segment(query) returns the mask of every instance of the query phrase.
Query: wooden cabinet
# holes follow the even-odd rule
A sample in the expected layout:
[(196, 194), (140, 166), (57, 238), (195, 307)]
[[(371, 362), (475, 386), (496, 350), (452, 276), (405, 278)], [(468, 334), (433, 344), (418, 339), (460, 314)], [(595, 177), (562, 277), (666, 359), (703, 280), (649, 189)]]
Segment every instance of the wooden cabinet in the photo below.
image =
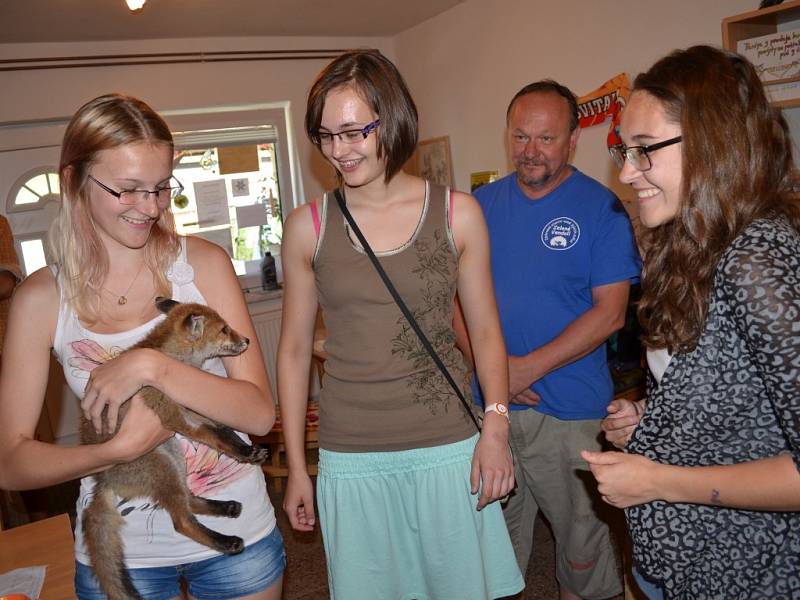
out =
[[(739, 52), (738, 42), (778, 33), (795, 31), (800, 39), (800, 0), (793, 0), (776, 6), (728, 17), (722, 20), (722, 30), (723, 48)], [(800, 51), (794, 61), (791, 56), (785, 60), (787, 68), (787, 76), (783, 77), (779, 75), (764, 79), (765, 86), (772, 97), (774, 105), (783, 107), (800, 106), (800, 67), (791, 64), (795, 61), (800, 66)], [(800, 47), (800, 42), (796, 43), (793, 41), (786, 44), (785, 49), (791, 53), (795, 46)], [(759, 68), (758, 61), (748, 57)]]

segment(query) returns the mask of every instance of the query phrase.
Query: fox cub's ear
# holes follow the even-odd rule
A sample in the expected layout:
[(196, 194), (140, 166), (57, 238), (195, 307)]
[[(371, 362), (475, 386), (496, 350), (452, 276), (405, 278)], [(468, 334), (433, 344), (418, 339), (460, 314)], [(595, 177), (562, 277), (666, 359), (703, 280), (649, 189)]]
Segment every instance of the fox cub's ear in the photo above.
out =
[(197, 340), (203, 335), (206, 317), (199, 314), (189, 314), (184, 321), (184, 325), (186, 329), (189, 339), (193, 340)]
[(155, 300), (156, 307), (162, 312), (166, 314), (174, 307), (180, 304), (180, 303), (172, 299), (158, 296)]

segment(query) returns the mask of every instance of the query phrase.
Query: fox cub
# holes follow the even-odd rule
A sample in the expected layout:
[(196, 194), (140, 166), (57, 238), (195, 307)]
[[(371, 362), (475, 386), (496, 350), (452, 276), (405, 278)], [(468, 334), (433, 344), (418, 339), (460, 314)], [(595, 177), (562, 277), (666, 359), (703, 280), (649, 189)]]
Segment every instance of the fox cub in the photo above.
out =
[[(171, 438), (152, 451), (128, 463), (119, 464), (95, 475), (96, 482), (93, 497), (84, 514), (83, 529), (88, 552), (100, 586), (110, 600), (132, 600), (140, 598), (130, 580), (124, 565), (123, 546), (120, 530), (124, 522), (116, 507), (116, 498), (147, 497), (169, 513), (176, 531), (225, 554), (234, 554), (243, 551), (243, 541), (240, 537), (224, 535), (205, 527), (193, 515), (200, 514), (237, 518), (242, 510), (238, 501), (209, 500), (193, 495), (187, 485), (184, 456), (176, 439)], [(199, 304), (181, 304), (170, 299), (156, 298), (156, 306), (168, 316), (142, 340), (129, 349), (151, 348), (199, 368), (205, 360), (214, 357), (239, 355), (248, 347), (249, 340), (229, 327), (213, 309)], [(247, 444), (232, 430), (173, 402), (157, 389), (147, 386), (140, 391), (146, 405), (158, 414), (164, 427), (211, 447), (241, 462), (259, 464), (267, 458), (267, 451)], [(87, 445), (105, 442), (115, 434), (129, 406), (127, 401), (120, 409), (116, 431), (97, 434), (92, 423), (84, 418), (81, 424), (81, 441)]]

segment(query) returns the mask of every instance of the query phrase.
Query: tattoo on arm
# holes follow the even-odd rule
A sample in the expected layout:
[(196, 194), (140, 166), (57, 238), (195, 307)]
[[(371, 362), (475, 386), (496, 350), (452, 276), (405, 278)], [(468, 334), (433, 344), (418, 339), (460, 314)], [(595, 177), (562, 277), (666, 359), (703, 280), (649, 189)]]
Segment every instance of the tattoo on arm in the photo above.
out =
[(712, 489), (710, 501), (712, 505), (721, 505), (720, 492), (720, 491), (716, 489)]

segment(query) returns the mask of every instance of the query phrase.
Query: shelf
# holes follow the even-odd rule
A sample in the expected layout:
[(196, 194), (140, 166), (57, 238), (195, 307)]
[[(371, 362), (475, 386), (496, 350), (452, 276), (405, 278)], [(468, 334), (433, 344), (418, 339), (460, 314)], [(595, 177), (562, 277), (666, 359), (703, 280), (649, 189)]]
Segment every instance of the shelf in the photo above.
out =
[[(773, 34), (784, 31), (787, 24), (798, 21), (797, 31), (800, 31), (800, 0), (793, 0), (782, 4), (725, 18), (722, 22), (722, 33), (723, 47), (738, 53), (738, 42), (745, 40)], [(764, 85), (773, 98), (772, 105), (782, 107), (800, 106), (800, 85), (790, 91), (779, 92), (789, 84), (796, 84), (800, 82), (800, 75), (766, 81)]]
[(785, 3), (764, 9), (751, 11), (723, 19), (722, 26), (723, 47), (730, 50), (736, 51), (738, 41), (746, 39), (776, 33), (780, 25), (800, 18), (800, 0), (793, 0)]

